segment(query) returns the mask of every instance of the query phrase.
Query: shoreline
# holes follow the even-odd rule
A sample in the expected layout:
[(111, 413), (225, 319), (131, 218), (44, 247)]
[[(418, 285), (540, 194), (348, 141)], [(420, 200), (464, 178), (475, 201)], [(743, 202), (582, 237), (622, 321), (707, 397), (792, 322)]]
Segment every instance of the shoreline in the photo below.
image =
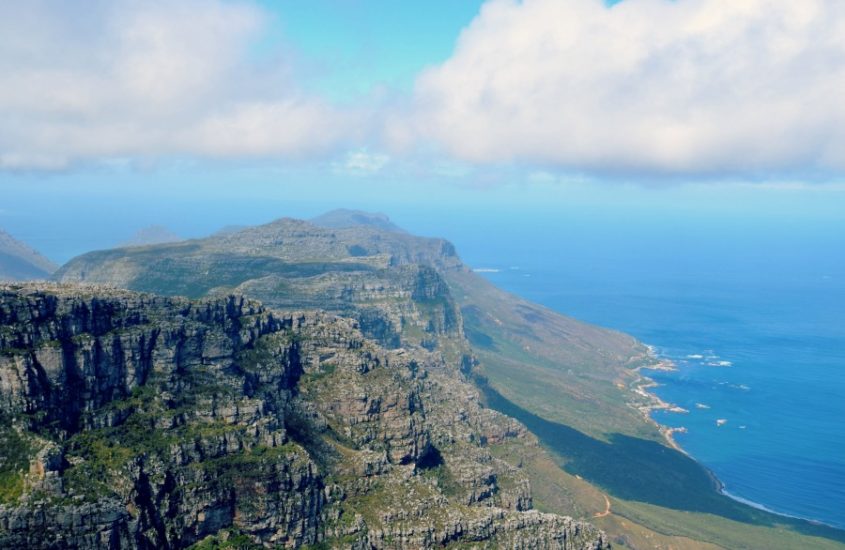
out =
[(768, 513), (787, 518), (807, 522), (816, 525), (840, 531), (845, 531), (845, 526), (839, 526), (826, 523), (820, 520), (805, 517), (778, 511), (770, 508), (765, 505), (740, 496), (735, 495), (729, 492), (720, 481), (720, 487), (719, 492), (724, 496), (751, 507)]
[(672, 360), (659, 357), (655, 348), (646, 344), (647, 351), (646, 359), (651, 362), (632, 369), (636, 376), (635, 380), (630, 383), (629, 388), (637, 395), (646, 400), (645, 403), (631, 403), (635, 408), (642, 413), (646, 420), (655, 425), (658, 430), (670, 447), (682, 453), (693, 460), (703, 468), (711, 478), (718, 493), (740, 503), (771, 514), (845, 532), (845, 527), (828, 524), (820, 520), (773, 510), (765, 505), (731, 493), (727, 489), (725, 483), (721, 481), (714, 471), (679, 445), (674, 438), (674, 433), (687, 433), (687, 427), (673, 427), (662, 424), (652, 417), (652, 412), (661, 410), (669, 412), (685, 414), (688, 410), (666, 401), (648, 390), (661, 385), (640, 371), (649, 370), (669, 372), (678, 371), (677, 367)]
[[(646, 401), (642, 403), (633, 403), (634, 407), (642, 414), (647, 421), (655, 425), (658, 430), (670, 447), (686, 455), (691, 456), (674, 439), (674, 433), (687, 433), (686, 427), (672, 427), (661, 424), (651, 416), (653, 412), (659, 410), (681, 414), (688, 414), (688, 410), (669, 402), (665, 401), (648, 389), (660, 386), (657, 382), (640, 372), (642, 370), (650, 370), (670, 372), (678, 370), (675, 363), (668, 359), (663, 359), (658, 357), (653, 347), (647, 345), (648, 351), (647, 359), (654, 362), (631, 369), (636, 374), (636, 378), (629, 386), (634, 393)], [(717, 479), (719, 487), (723, 486)]]

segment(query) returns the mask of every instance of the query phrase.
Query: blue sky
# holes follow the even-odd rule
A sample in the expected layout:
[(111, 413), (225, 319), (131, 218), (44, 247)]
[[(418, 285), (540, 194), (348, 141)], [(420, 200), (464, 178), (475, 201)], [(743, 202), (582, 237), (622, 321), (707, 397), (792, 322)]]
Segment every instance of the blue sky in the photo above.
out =
[(448, 59), (460, 30), (471, 22), (482, 4), (481, 0), (435, 0), (428, 2), (399, 2), (387, 0), (317, 0), (309, 2), (284, 0), (260, 2), (273, 15), (271, 35), (256, 48), (259, 53), (271, 52), (283, 41), (287, 41), (304, 57), (303, 62), (313, 65), (311, 87), (318, 92), (341, 101), (353, 100), (380, 86), (395, 88), (407, 92), (412, 89), (415, 77), (425, 67)]
[[(716, 233), (725, 220), (745, 220), (760, 227), (825, 228), (841, 223), (845, 204), (845, 105), (833, 91), (845, 88), (845, 48), (836, 22), (845, 20), (845, 4), (833, 1), (629, 0), (608, 4), (599, 0), (443, 0), (416, 3), (379, 0), (92, 2), (83, 10), (56, 0), (0, 5), (0, 225), (62, 260), (88, 247), (110, 245), (144, 225), (161, 222), (190, 237), (229, 223), (257, 223), (284, 215), (310, 215), (339, 206), (388, 211), (414, 229), (434, 234), (439, 212), (471, 210), (479, 220), (485, 215), (580, 217), (597, 232), (620, 223), (656, 224), (651, 236), (698, 223)], [(87, 236), (76, 244), (53, 234), (74, 221), (73, 211), (84, 212), (72, 234)]]

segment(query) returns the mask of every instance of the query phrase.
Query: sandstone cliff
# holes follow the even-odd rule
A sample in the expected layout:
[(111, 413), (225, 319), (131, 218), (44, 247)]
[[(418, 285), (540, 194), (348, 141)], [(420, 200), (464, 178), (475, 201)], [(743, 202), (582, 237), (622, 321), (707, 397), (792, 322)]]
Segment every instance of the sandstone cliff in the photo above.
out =
[(481, 406), (476, 389), (464, 380), (460, 363), (424, 348), (387, 350), (361, 335), (357, 322), (323, 313), (276, 313), (253, 301), (231, 296), (198, 301), (92, 287), (9, 285), (0, 287), (0, 408), (3, 452), (0, 456), (0, 547), (67, 548), (179, 548), (228, 540), (264, 547), (417, 548), (462, 544), (472, 547), (549, 548), (606, 548), (604, 535), (587, 524), (533, 510), (529, 483), (520, 469), (493, 458), (486, 446), (505, 439), (536, 444), (518, 423)]

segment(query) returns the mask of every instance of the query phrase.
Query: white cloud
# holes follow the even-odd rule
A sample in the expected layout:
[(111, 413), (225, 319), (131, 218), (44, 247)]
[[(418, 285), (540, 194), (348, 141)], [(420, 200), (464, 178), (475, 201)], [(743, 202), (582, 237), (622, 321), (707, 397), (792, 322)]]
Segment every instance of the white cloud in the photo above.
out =
[(163, 0), (141, 1), (130, 0), (85, 2), (84, 8), (75, 3), (30, 0), (0, 3), (0, 120), (0, 169), (40, 168), (56, 169), (77, 161), (127, 157), (142, 158), (187, 155), (223, 157), (264, 156), (299, 156), (341, 147), (358, 138), (366, 118), (361, 111), (339, 109), (300, 90), (283, 58), (260, 62), (252, 49), (265, 30), (265, 13), (248, 4), (221, 0), (168, 2)]
[(665, 172), (670, 174), (775, 172), (813, 170), (842, 173), (845, 166), (845, 3), (838, 0), (625, 0), (609, 9), (602, 0), (491, 0), (462, 34), (451, 58), (421, 74), (416, 85), (413, 117), (392, 119), (387, 126), (387, 137), (396, 148), (433, 140), (457, 158), (474, 162), (518, 161), (580, 170)]
[(372, 153), (365, 148), (348, 152), (343, 163), (334, 165), (335, 171), (355, 175), (371, 175), (380, 172), (390, 161), (390, 156), (380, 153)]

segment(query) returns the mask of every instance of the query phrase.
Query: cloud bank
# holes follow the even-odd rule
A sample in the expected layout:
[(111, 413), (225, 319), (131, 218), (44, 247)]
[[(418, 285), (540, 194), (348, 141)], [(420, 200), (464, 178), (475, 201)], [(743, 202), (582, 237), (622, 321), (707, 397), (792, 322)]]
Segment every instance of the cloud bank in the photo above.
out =
[(378, 173), (387, 163), (386, 148), (397, 162), (441, 154), (441, 161), (496, 166), (504, 162), (541, 170), (609, 174), (731, 175), (845, 173), (845, 1), (838, 0), (624, 0), (609, 8), (603, 0), (490, 0), (458, 38), (452, 57), (418, 75), (412, 96), (399, 92), (368, 106), (369, 98), (340, 107), (307, 90), (288, 46), (267, 55), (268, 13), (246, 0), (91, 0), (83, 5), (55, 0), (31, 0), (24, 2), (0, 2), (0, 169), (64, 168), (77, 162), (182, 157), (237, 159), (345, 158), (346, 171), (358, 174)]
[(250, 4), (221, 1), (97, 1), (73, 3), (30, 0), (0, 4), (0, 168), (62, 168), (76, 161), (190, 155), (217, 158), (263, 156), (295, 157), (327, 151), (356, 137), (362, 113), (351, 110), (341, 110), (300, 90), (283, 56), (260, 60), (254, 48), (265, 32), (266, 14)]
[(456, 158), (478, 163), (514, 161), (590, 171), (692, 174), (816, 171), (841, 173), (845, 166), (845, 3), (837, 0), (627, 0), (608, 8), (602, 0), (491, 0), (460, 37), (452, 58), (419, 76), (414, 99), (415, 111), (410, 119), (394, 119), (387, 128), (392, 142), (398, 145), (434, 141)]

